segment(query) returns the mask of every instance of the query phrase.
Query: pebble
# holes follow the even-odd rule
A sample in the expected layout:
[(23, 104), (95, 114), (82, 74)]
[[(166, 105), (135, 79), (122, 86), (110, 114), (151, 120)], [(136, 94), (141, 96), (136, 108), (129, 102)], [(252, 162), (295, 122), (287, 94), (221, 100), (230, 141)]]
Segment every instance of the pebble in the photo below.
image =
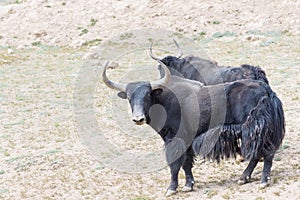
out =
[(247, 36), (245, 39), (249, 41), (258, 41), (260, 38), (258, 36), (254, 36), (250, 35), (252, 36)]
[(14, 53), (13, 49), (9, 48), (8, 47), (7, 53), (9, 54), (13, 54)]
[(85, 54), (82, 58), (82, 60), (89, 60), (98, 59), (99, 57), (100, 56), (96, 53), (89, 53)]
[(79, 39), (77, 40), (73, 40), (70, 45), (72, 48), (77, 48), (82, 46), (86, 41), (84, 40)]
[(33, 33), (36, 39), (37, 38), (42, 37), (47, 35), (47, 32), (44, 30), (39, 30), (41, 31), (36, 31)]

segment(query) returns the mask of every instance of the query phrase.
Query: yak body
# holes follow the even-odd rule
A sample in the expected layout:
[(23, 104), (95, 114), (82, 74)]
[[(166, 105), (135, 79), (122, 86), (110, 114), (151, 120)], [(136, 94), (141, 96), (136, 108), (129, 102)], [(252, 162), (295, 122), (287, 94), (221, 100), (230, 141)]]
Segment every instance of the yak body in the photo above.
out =
[[(172, 56), (167, 56), (161, 60), (169, 69), (172, 75), (178, 76), (184, 78), (201, 82), (205, 85), (213, 85), (228, 82), (232, 82), (237, 80), (246, 79), (260, 80), (268, 84), (268, 80), (266, 77), (266, 73), (259, 67), (244, 64), (239, 67), (223, 67), (217, 66), (215, 62), (205, 59), (194, 56), (187, 56), (183, 58), (179, 58)], [(164, 71), (161, 68), (161, 66), (158, 67), (162, 77), (164, 75)]]
[[(238, 149), (242, 149), (242, 155), (250, 160), (250, 163), (240, 179), (243, 183), (247, 182), (259, 159), (263, 157), (265, 163), (261, 181), (262, 184), (266, 184), (270, 175), (271, 166), (275, 152), (281, 143), (284, 136), (284, 117), (281, 103), (277, 96), (266, 83), (260, 81), (250, 80), (244, 80), (211, 86), (204, 86), (198, 82), (181, 78), (180, 77), (172, 76), (168, 84), (159, 89), (152, 91), (150, 84), (146, 82), (128, 83), (126, 91), (126, 96), (131, 104), (132, 112), (136, 114), (135, 108), (137, 104), (141, 113), (146, 118), (145, 121), (161, 136), (165, 143), (166, 147), (166, 158), (171, 170), (171, 182), (167, 190), (171, 194), (175, 192), (178, 186), (178, 173), (181, 167), (185, 170), (186, 180), (185, 190), (192, 190), (194, 182), (192, 171), (191, 171), (195, 154), (201, 154), (205, 157), (211, 156), (218, 160), (224, 157), (228, 157), (235, 154)], [(166, 117), (158, 110), (150, 112), (150, 108), (154, 105), (160, 105), (166, 113)], [(204, 139), (208, 137), (212, 138), (210, 140)], [(207, 146), (203, 150), (203, 144)], [(214, 135), (210, 134), (213, 130)], [(162, 127), (162, 121), (165, 122)]]

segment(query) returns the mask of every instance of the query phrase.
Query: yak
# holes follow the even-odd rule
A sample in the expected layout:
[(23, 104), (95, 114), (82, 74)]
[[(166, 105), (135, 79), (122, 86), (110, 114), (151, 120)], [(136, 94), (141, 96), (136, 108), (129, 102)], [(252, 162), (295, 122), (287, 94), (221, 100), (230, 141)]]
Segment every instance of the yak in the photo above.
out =
[[(155, 60), (159, 60), (165, 64), (173, 75), (181, 77), (192, 80), (198, 81), (206, 85), (214, 85), (227, 82), (232, 82), (238, 80), (247, 79), (260, 80), (268, 84), (269, 84), (265, 71), (259, 67), (246, 64), (241, 65), (240, 67), (218, 66), (217, 62), (191, 55), (181, 58), (183, 56), (183, 52), (179, 45), (175, 39), (173, 40), (178, 50), (178, 56), (167, 56), (162, 59), (155, 56), (152, 51), (153, 42), (151, 43), (150, 48), (150, 56)], [(241, 156), (241, 152), (237, 148), (238, 156), (238, 160), (243, 161), (245, 160)], [(159, 64), (158, 69), (162, 77), (164, 75), (164, 71)]]
[[(216, 62), (206, 59), (191, 55), (181, 58), (183, 54), (182, 50), (176, 41), (177, 40), (172, 39), (177, 47), (179, 52), (179, 56), (167, 56), (162, 59), (155, 56), (152, 51), (153, 42), (151, 43), (150, 48), (150, 55), (153, 59), (162, 61), (169, 69), (172, 75), (174, 75), (185, 78), (201, 82), (206, 85), (212, 85), (244, 79), (248, 79), (259, 80), (263, 81), (268, 84), (269, 84), (266, 74), (260, 67), (244, 64), (239, 67), (230, 67), (218, 66)], [(160, 73), (162, 77), (164, 72), (159, 64), (158, 68)]]
[[(172, 76), (168, 68), (162, 61), (158, 60), (164, 71), (164, 76), (158, 80), (152, 81), (144, 81), (125, 83), (116, 82), (109, 80), (106, 74), (108, 62), (105, 64), (102, 76), (103, 81), (107, 87), (119, 91), (118, 96), (129, 101), (132, 112), (132, 121), (137, 125), (147, 124), (153, 128), (160, 136), (163, 140), (165, 145), (165, 154), (167, 163), (170, 169), (171, 176), (171, 180), (166, 192), (166, 197), (176, 193), (178, 186), (178, 173), (182, 166), (185, 173), (186, 181), (183, 191), (192, 191), (194, 186), (194, 179), (192, 171), (195, 155), (200, 154), (206, 157), (211, 157), (218, 159), (223, 156), (234, 155), (237, 148), (241, 148), (243, 156), (250, 160), (249, 164), (243, 173), (240, 179), (240, 183), (246, 183), (250, 178), (253, 170), (256, 166), (258, 160), (262, 157), (264, 158), (264, 165), (261, 180), (261, 185), (267, 186), (269, 180), (273, 158), (276, 151), (282, 142), (285, 132), (284, 115), (281, 101), (277, 96), (265, 82), (249, 79), (209, 86), (205, 86), (197, 81), (190, 80), (176, 76)], [(154, 106), (161, 108), (159, 109), (150, 109)], [(200, 149), (207, 149), (205, 152)], [(211, 140), (207, 140), (210, 136)]]

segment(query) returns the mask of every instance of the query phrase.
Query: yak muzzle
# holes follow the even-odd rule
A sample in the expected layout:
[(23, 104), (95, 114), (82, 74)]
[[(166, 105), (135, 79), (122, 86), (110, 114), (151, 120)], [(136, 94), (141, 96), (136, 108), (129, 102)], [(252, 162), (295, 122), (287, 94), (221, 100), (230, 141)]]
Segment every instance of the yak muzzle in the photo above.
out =
[(141, 116), (133, 116), (132, 121), (133, 119), (133, 123), (134, 121), (137, 125), (141, 125), (145, 124), (146, 120), (144, 115), (139, 115)]

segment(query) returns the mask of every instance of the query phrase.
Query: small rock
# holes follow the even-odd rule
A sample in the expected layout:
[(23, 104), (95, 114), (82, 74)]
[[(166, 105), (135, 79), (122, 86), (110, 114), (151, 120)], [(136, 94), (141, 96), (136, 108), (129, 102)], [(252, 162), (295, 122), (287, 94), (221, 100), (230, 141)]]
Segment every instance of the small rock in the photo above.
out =
[(18, 50), (26, 48), (26, 45), (22, 44), (19, 45), (15, 48), (18, 49)]
[(62, 162), (54, 161), (56, 162), (52, 162), (50, 165), (52, 169), (56, 169), (66, 166), (63, 162)]
[(8, 54), (10, 54), (14, 53), (13, 49), (9, 48), (7, 51)]
[(152, 18), (160, 16), (162, 14), (156, 13), (154, 13), (150, 15), (150, 18)]
[(82, 60), (89, 60), (98, 59), (99, 57), (97, 53), (89, 53), (85, 54), (82, 58)]
[(71, 47), (76, 48), (80, 47), (87, 41), (83, 40), (79, 40), (81, 39), (77, 40), (73, 40), (70, 45)]
[(247, 36), (245, 39), (249, 41), (258, 41), (260, 38), (257, 36), (249, 35), (251, 36)]
[(7, 13), (7, 14), (12, 15), (10, 14), (15, 14), (16, 13), (15, 9), (14, 11), (12, 7)]
[(47, 35), (47, 32), (43, 30), (39, 30), (41, 31), (36, 31), (33, 33), (36, 39), (37, 38), (42, 37)]
[(177, 28), (178, 33), (179, 32), (183, 32), (185, 30), (182, 28)]

